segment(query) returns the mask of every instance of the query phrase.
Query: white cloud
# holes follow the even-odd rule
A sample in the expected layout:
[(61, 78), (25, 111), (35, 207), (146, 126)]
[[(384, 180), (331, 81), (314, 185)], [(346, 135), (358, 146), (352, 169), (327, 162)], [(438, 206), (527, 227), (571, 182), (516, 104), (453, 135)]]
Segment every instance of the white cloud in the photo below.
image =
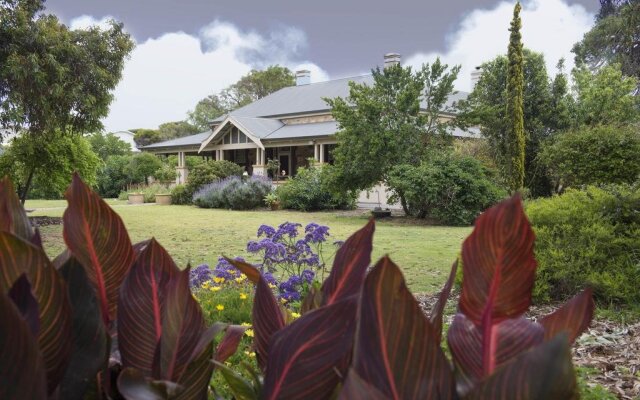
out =
[(97, 19), (92, 16), (86, 15), (82, 15), (82, 16), (75, 18), (71, 21), (69, 25), (70, 29), (74, 30), (79, 29), (87, 29), (94, 26), (98, 26), (102, 29), (107, 29), (110, 27), (109, 22), (114, 19), (112, 16), (106, 16), (100, 19)]
[[(437, 56), (450, 65), (460, 64), (462, 66), (456, 86), (459, 90), (469, 91), (471, 87), (470, 75), (474, 67), (501, 54), (506, 54), (509, 36), (508, 28), (513, 14), (514, 2), (502, 2), (488, 10), (477, 9), (468, 14), (462, 19), (456, 32), (447, 38), (447, 50), (443, 53), (420, 53), (411, 55), (404, 64), (417, 67), (426, 62), (432, 62)], [(573, 55), (570, 51), (574, 43), (580, 40), (593, 24), (593, 15), (589, 13), (580, 5), (567, 5), (563, 0), (531, 0), (523, 2), (523, 9), (521, 13), (522, 25), (522, 39), (525, 47), (544, 54), (550, 76), (555, 75), (555, 66), (560, 58), (564, 57), (567, 72), (573, 67)]]
[[(308, 45), (305, 33), (293, 27), (281, 27), (264, 36), (256, 32), (243, 32), (231, 23), (220, 21), (214, 21), (195, 36), (180, 32), (172, 32), (137, 44), (125, 66), (122, 79), (114, 93), (115, 99), (111, 106), (109, 116), (103, 121), (107, 132), (135, 128), (155, 128), (161, 123), (185, 119), (188, 111), (192, 109), (199, 100), (230, 85), (252, 69), (274, 64), (281, 64), (295, 71), (301, 67), (312, 70), (312, 79), (316, 82), (318, 78), (327, 79), (327, 74), (318, 66), (308, 61), (299, 60), (298, 53)], [(104, 26), (110, 17), (98, 19), (88, 16), (83, 16), (71, 21), (71, 28), (85, 28), (92, 25)]]

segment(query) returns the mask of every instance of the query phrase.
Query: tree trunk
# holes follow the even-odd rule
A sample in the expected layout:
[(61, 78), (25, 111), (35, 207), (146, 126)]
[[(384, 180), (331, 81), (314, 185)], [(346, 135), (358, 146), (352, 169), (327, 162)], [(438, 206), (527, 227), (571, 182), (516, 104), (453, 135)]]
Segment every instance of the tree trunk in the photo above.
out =
[(29, 191), (33, 176), (35, 172), (35, 168), (32, 168), (25, 183), (24, 188), (21, 194), (20, 195), (20, 200), (22, 205), (24, 206), (27, 197), (28, 191)]
[(400, 202), (404, 212), (407, 216), (410, 216), (411, 214), (409, 210), (407, 202), (405, 196), (401, 193), (399, 193)]

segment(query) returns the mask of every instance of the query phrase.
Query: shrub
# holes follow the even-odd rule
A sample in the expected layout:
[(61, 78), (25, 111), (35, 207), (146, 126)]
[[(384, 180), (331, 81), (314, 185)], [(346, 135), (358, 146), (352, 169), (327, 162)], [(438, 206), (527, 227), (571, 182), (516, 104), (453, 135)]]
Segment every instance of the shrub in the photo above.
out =
[(208, 161), (197, 164), (191, 169), (189, 171), (186, 186), (188, 192), (192, 195), (203, 186), (231, 176), (243, 176), (244, 168), (232, 162), (225, 160), (220, 160), (218, 161)]
[(148, 178), (153, 176), (155, 172), (162, 167), (162, 162), (158, 157), (151, 153), (141, 152), (132, 156), (129, 163), (125, 169), (125, 171), (131, 182), (143, 182), (148, 185)]
[(203, 208), (220, 208), (238, 210), (244, 210), (253, 209), (261, 206), (264, 198), (272, 189), (272, 183), (268, 178), (257, 176), (253, 176), (244, 180), (236, 176), (232, 176), (225, 179), (205, 185), (196, 192), (193, 197), (194, 204)]
[(163, 164), (160, 168), (153, 173), (153, 177), (158, 181), (165, 183), (170, 183), (175, 182), (177, 175), (176, 169), (167, 164)]
[(540, 155), (541, 159), (547, 166), (558, 187), (573, 187), (581, 185), (621, 183), (632, 183), (640, 177), (640, 127), (631, 125), (626, 127), (608, 126), (584, 127), (580, 129), (558, 134), (544, 146)]
[(388, 177), (387, 182), (393, 194), (391, 201), (404, 199), (408, 213), (419, 218), (431, 217), (444, 224), (455, 225), (469, 225), (485, 209), (506, 196), (506, 192), (492, 181), (490, 171), (474, 158), (455, 154), (433, 155), (417, 166), (409, 165), (402, 165), (394, 167)]
[[(303, 315), (294, 321), (290, 312), (281, 308), (259, 269), (239, 261), (228, 260), (256, 284), (252, 313), (252, 328), (258, 371), (247, 365), (248, 379), (230, 370), (224, 363), (236, 350), (247, 331), (244, 326), (216, 324), (207, 329), (203, 313), (189, 289), (189, 269), (180, 270), (163, 248), (153, 239), (133, 245), (119, 216), (76, 176), (66, 194), (69, 204), (63, 215), (65, 240), (70, 249), (50, 263), (8, 179), (0, 181), (0, 208), (6, 218), (0, 221), (0, 288), (0, 366), (5, 366), (0, 384), (1, 398), (82, 398), (93, 395), (106, 398), (208, 398), (214, 360), (235, 398), (433, 398), (575, 398), (578, 390), (569, 345), (589, 325), (594, 307), (588, 289), (555, 312), (535, 322), (522, 317), (529, 307), (536, 266), (533, 252), (534, 236), (517, 196), (483, 213), (462, 249), (464, 272), (458, 310), (447, 334), (453, 365), (441, 349), (443, 312), (456, 272), (456, 264), (428, 319), (407, 287), (400, 269), (386, 256), (370, 269), (374, 226), (373, 220), (348, 239), (338, 251), (330, 275), (303, 303)], [(215, 351), (212, 343), (219, 331), (225, 331)]]
[(596, 300), (604, 304), (640, 304), (640, 293), (637, 286), (640, 281), (640, 207), (640, 190), (638, 184), (634, 186), (608, 186), (600, 188), (592, 186), (582, 190), (568, 190), (563, 195), (527, 202), (526, 210), (537, 236), (536, 257), (539, 263), (538, 273), (534, 294), (537, 302), (565, 299), (586, 286), (592, 286)]
[(144, 197), (144, 203), (155, 203), (155, 194), (168, 194), (169, 190), (167, 186), (159, 183), (154, 183), (147, 186), (142, 187), (139, 192), (143, 193)]
[(330, 209), (349, 209), (354, 208), (356, 199), (354, 193), (338, 193), (331, 190), (328, 183), (332, 170), (328, 165), (323, 167), (299, 168), (295, 177), (291, 178), (277, 188), (277, 195), (281, 202), (282, 208), (304, 211), (312, 211)]
[(129, 184), (138, 184), (144, 182), (144, 179), (136, 180), (128, 174), (129, 170), (128, 167), (132, 159), (132, 155), (111, 155), (106, 161), (104, 165), (98, 173), (98, 193), (104, 198), (111, 198), (118, 197), (120, 192), (126, 189)]
[(192, 203), (192, 196), (188, 192), (185, 185), (175, 185), (171, 190), (172, 204), (179, 205), (186, 205)]

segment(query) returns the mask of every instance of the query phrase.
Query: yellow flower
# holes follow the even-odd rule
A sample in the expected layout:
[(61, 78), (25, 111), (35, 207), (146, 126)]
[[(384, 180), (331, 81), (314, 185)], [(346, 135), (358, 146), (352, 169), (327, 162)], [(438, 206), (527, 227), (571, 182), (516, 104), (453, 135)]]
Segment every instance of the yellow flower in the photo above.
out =
[(242, 325), (240, 326), (245, 326), (249, 327), (252, 326), (250, 323), (244, 322), (240, 324)]
[(219, 286), (214, 286), (209, 289), (214, 292), (221, 290), (221, 287)]
[(276, 288), (276, 285), (275, 285), (271, 283), (268, 284), (269, 288), (274, 289)]
[(248, 329), (245, 331), (245, 335), (249, 336), (250, 337), (254, 337), (254, 333), (253, 329)]
[(300, 317), (302, 315), (296, 312), (292, 312), (291, 314), (294, 319), (296, 319)]
[(224, 305), (218, 304), (216, 307), (217, 310), (219, 311), (223, 311), (224, 309)]
[(216, 277), (213, 279), (215, 283), (223, 283), (225, 282), (225, 278), (223, 277)]
[(255, 355), (255, 352), (244, 351), (245, 354), (250, 357), (255, 357), (256, 353)]
[(280, 300), (282, 304), (286, 304), (287, 302), (288, 301), (284, 298), (281, 298)]
[(202, 284), (202, 288), (207, 289), (209, 288), (210, 284), (210, 283), (211, 282), (207, 281)]
[(240, 298), (241, 300), (245, 300), (247, 299), (247, 295), (244, 293), (240, 293)]

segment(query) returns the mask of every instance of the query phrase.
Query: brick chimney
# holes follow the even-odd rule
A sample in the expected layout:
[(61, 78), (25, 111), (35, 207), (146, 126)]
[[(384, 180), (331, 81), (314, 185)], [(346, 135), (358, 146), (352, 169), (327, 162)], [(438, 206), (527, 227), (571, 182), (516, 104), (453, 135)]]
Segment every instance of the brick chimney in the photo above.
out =
[(296, 86), (298, 86), (307, 85), (311, 83), (310, 81), (310, 77), (311, 73), (309, 70), (300, 70), (296, 71)]
[(384, 55), (384, 67), (385, 69), (392, 66), (397, 66), (401, 64), (401, 55), (397, 53), (388, 53)]
[(482, 74), (482, 69), (480, 66), (476, 66), (470, 75), (471, 81), (471, 89), (472, 91), (478, 82)]

